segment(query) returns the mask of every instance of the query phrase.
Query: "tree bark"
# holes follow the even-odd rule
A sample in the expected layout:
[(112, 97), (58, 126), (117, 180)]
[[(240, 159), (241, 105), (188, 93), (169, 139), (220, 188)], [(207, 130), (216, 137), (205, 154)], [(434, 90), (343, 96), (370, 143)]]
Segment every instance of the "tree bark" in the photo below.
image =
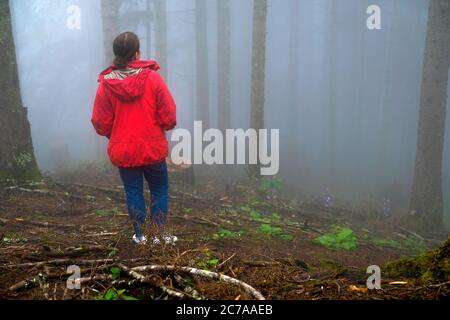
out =
[(357, 82), (356, 86), (357, 86), (353, 102), (353, 114), (352, 118), (354, 122), (352, 133), (350, 139), (350, 143), (354, 145), (351, 150), (352, 154), (348, 156), (353, 157), (352, 179), (353, 183), (357, 189), (361, 188), (364, 185), (362, 165), (364, 153), (363, 150), (364, 149), (362, 141), (363, 141), (364, 129), (363, 118), (364, 103), (363, 99), (366, 80), (365, 70), (366, 56), (366, 15), (364, 14), (368, 5), (366, 0), (358, 0), (358, 6), (355, 30), (355, 55), (354, 59), (355, 71), (354, 76)]
[(288, 86), (289, 90), (290, 104), (289, 115), (287, 119), (289, 125), (288, 126), (290, 132), (288, 145), (295, 146), (290, 153), (292, 156), (295, 162), (299, 161), (299, 154), (303, 153), (299, 151), (300, 147), (298, 141), (300, 134), (297, 128), (298, 128), (299, 109), (300, 109), (299, 100), (299, 61), (300, 56), (299, 52), (300, 32), (302, 26), (300, 26), (301, 17), (299, 16), (300, 10), (300, 1), (293, 0), (291, 6), (290, 19), (291, 23), (289, 33), (290, 31), (290, 39), (288, 55), (289, 77), (289, 82)]
[(0, 63), (2, 66), (2, 75), (0, 78), (0, 127), (2, 130), (0, 137), (0, 179), (34, 180), (40, 178), (40, 173), (35, 158), (31, 135), (30, 125), (27, 116), (27, 109), (23, 107), (21, 96), (14, 40), (12, 32), (11, 15), (9, 1), (0, 1), (0, 46), (2, 50), (0, 57)]
[(397, 14), (398, 10), (398, 2), (394, 1), (390, 1), (385, 4), (385, 11), (391, 15), (387, 22), (385, 47), (384, 60), (384, 80), (382, 86), (383, 88), (380, 100), (381, 121), (379, 145), (378, 146), (378, 152), (377, 183), (380, 188), (386, 185), (385, 179), (390, 176), (391, 170), (386, 174), (388, 166), (388, 153), (389, 137), (391, 133), (393, 125), (389, 110), (393, 107), (392, 102), (392, 89), (394, 85), (395, 62), (394, 55), (397, 44), (393, 33), (395, 32), (395, 22), (398, 18)]
[(101, 4), (104, 42), (105, 67), (110, 66), (113, 62), (114, 58), (113, 49), (113, 42), (116, 36), (118, 36), (119, 30), (119, 10), (120, 4), (119, 0), (102, 0)]
[(217, 0), (217, 38), (218, 60), (218, 94), (219, 116), (219, 128), (223, 130), (231, 128), (230, 83), (231, 55), (230, 46), (230, 0)]
[(209, 99), (209, 86), (208, 63), (208, 49), (207, 42), (208, 44), (207, 31), (207, 0), (196, 0), (195, 16), (196, 26), (196, 53), (197, 75), (197, 119), (203, 121), (203, 128), (207, 129), (210, 128)]
[(415, 169), (410, 207), (420, 219), (421, 226), (426, 229), (434, 229), (442, 227), (443, 223), (442, 165), (445, 128), (447, 91), (450, 53), (450, 3), (446, 0), (431, 0), (430, 4), (425, 54), (423, 72), (419, 118), (418, 138)]
[[(267, 0), (254, 0), (253, 25), (253, 37), (252, 60), (251, 91), (251, 104), (250, 127), (257, 130), (264, 128), (265, 122), (264, 116), (265, 100), (265, 76), (266, 54), (266, 34), (267, 12)], [(259, 175), (260, 170), (260, 165), (249, 165), (249, 176), (255, 176)]]
[(330, 180), (332, 185), (336, 187), (337, 181), (337, 115), (337, 94), (336, 90), (337, 82), (337, 65), (336, 61), (337, 53), (336, 38), (337, 36), (336, 5), (335, 1), (331, 1), (329, 5), (330, 26), (328, 31), (329, 33), (329, 73), (328, 77), (329, 97), (328, 134), (328, 149), (329, 161), (328, 167)]
[(147, 57), (149, 60), (152, 56), (152, 21), (153, 15), (151, 5), (151, 0), (147, 0), (146, 3), (146, 14), (144, 20), (146, 31), (146, 49)]

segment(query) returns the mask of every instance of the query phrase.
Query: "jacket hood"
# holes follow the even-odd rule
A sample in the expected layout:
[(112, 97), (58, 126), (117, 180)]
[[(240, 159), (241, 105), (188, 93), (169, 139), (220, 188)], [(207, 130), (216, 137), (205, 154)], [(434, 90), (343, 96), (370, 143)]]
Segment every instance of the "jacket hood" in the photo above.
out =
[(139, 97), (143, 94), (147, 78), (151, 71), (158, 71), (160, 68), (156, 61), (151, 61), (138, 60), (129, 62), (126, 69), (118, 69), (113, 65), (102, 72), (99, 76), (98, 83), (102, 83), (112, 91), (120, 100), (131, 101)]

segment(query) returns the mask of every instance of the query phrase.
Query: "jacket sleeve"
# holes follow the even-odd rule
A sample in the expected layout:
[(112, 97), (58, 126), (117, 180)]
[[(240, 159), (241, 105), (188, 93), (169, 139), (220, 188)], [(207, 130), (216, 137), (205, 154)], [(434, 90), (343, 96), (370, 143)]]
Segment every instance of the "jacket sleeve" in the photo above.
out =
[(155, 84), (156, 108), (156, 118), (159, 125), (166, 131), (171, 130), (177, 125), (176, 104), (163, 78), (156, 72), (154, 73), (155, 79)]
[(103, 84), (100, 83), (96, 95), (93, 110), (91, 121), (96, 131), (99, 135), (107, 137), (109, 139), (111, 136), (112, 129), (114, 121), (114, 111), (110, 101), (106, 94)]

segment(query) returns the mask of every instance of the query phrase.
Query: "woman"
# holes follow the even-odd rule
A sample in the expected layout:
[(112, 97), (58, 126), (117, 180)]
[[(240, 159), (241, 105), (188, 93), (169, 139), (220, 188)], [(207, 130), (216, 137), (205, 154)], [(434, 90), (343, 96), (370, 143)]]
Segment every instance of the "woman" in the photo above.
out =
[[(126, 194), (129, 214), (133, 221), (134, 232), (133, 239), (138, 244), (146, 243), (147, 239), (143, 233), (142, 226), (146, 218), (146, 208), (144, 198), (144, 179), (148, 182), (151, 194), (151, 223), (161, 227), (165, 222), (168, 212), (168, 176), (166, 160), (168, 153), (168, 142), (164, 132), (173, 129), (176, 125), (176, 105), (163, 79), (158, 73), (159, 65), (154, 61), (146, 61), (140, 60), (140, 43), (138, 38), (134, 33), (126, 32), (118, 36), (114, 41), (113, 48), (115, 56), (114, 64), (100, 74), (98, 90), (96, 95), (92, 117), (92, 123), (97, 133), (109, 139), (108, 152), (111, 161), (119, 170)], [(178, 238), (168, 233), (163, 233), (161, 238), (154, 236), (151, 241), (157, 245), (163, 241), (174, 244)]]

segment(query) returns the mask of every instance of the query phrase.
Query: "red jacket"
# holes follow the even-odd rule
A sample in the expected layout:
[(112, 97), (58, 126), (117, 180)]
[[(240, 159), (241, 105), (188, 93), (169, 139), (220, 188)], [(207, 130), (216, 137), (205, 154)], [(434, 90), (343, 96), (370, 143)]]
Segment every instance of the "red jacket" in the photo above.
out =
[(99, 84), (95, 100), (92, 117), (92, 123), (97, 133), (109, 139), (108, 154), (113, 165), (120, 167), (132, 167), (148, 165), (160, 162), (168, 156), (168, 143), (164, 131), (173, 129), (176, 125), (176, 105), (163, 79), (158, 73), (159, 65), (154, 61), (132, 61), (126, 70), (118, 70), (111, 66), (99, 75)]

